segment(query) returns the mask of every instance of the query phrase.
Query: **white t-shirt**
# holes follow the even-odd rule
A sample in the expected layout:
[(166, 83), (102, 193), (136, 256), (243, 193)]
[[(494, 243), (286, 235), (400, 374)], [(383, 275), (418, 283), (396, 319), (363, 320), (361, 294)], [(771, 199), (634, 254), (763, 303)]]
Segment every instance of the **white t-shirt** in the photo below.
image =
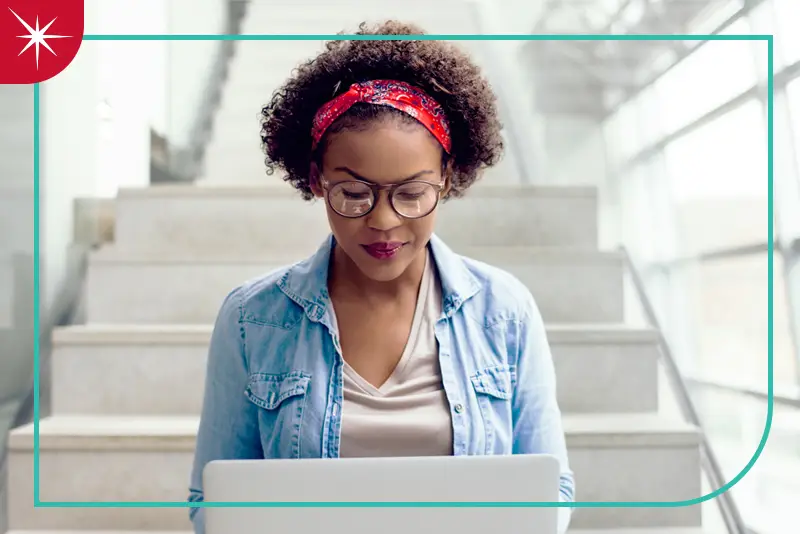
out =
[(345, 362), (343, 371), (344, 393), (340, 447), (340, 457), (433, 456), (451, 455), (453, 435), (449, 406), (443, 387), (434, 327), (441, 314), (442, 299), (440, 283), (429, 251), (424, 271), (408, 341), (397, 366), (384, 384), (377, 389)]

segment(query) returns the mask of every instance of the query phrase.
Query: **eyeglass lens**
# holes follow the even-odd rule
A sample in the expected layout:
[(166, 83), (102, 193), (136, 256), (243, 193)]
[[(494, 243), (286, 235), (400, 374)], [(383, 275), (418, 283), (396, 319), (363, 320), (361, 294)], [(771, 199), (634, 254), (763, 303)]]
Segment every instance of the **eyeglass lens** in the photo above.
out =
[[(393, 190), (390, 199), (395, 210), (404, 217), (415, 218), (424, 216), (431, 212), (437, 203), (438, 192), (433, 185), (422, 182), (409, 182), (400, 185)], [(365, 183), (352, 181), (336, 183), (330, 190), (329, 201), (333, 209), (338, 213), (347, 217), (355, 217), (366, 214), (373, 206), (376, 201), (373, 189)]]

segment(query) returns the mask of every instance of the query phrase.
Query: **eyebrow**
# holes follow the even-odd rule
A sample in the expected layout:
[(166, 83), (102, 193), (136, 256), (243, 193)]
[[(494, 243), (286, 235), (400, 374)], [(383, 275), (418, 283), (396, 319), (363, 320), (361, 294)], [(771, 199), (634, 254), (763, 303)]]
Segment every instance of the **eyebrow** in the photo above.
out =
[[(359, 180), (373, 184), (378, 184), (373, 180), (371, 180), (364, 177), (353, 171), (347, 167), (337, 167), (333, 170), (344, 172)], [(424, 170), (418, 172), (395, 183), (401, 183), (413, 180), (418, 178), (424, 175), (430, 174), (434, 174), (434, 171), (430, 170)]]

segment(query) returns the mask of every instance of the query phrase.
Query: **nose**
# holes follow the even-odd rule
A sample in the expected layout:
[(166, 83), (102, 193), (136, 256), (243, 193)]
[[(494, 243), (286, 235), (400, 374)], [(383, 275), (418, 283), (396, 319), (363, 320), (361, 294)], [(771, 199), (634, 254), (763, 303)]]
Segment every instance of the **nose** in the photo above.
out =
[(371, 229), (384, 232), (393, 229), (402, 224), (403, 220), (395, 211), (391, 205), (387, 191), (381, 191), (375, 200), (376, 204), (372, 211), (367, 216), (367, 224)]

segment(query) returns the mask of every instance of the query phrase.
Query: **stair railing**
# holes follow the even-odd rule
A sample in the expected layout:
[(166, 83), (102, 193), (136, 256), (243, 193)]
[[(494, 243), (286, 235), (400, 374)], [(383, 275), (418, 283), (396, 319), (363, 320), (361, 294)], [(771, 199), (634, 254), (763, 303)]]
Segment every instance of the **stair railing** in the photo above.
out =
[[(188, 145), (180, 148), (172, 147), (170, 157), (171, 173), (183, 181), (192, 181), (201, 173), (205, 152), (213, 127), (213, 121), (221, 99), (227, 77), (230, 60), (234, 54), (237, 41), (230, 40), (218, 41), (217, 52), (205, 82), (200, 104), (197, 109), (190, 129)], [(239, 34), (241, 22), (247, 8), (247, 0), (226, 0), (226, 18), (223, 30), (223, 34)]]
[[(724, 473), (711, 445), (699, 415), (691, 398), (687, 382), (684, 378), (658, 320), (652, 303), (648, 296), (642, 277), (629, 252), (625, 246), (620, 247), (628, 271), (647, 320), (657, 333), (660, 356), (672, 389), (676, 394), (678, 405), (684, 417), (700, 430), (701, 450), (701, 460), (710, 483), (715, 488), (722, 488), (726, 483)], [(730, 491), (725, 491), (715, 498), (729, 534), (752, 534), (752, 530), (748, 528)]]

